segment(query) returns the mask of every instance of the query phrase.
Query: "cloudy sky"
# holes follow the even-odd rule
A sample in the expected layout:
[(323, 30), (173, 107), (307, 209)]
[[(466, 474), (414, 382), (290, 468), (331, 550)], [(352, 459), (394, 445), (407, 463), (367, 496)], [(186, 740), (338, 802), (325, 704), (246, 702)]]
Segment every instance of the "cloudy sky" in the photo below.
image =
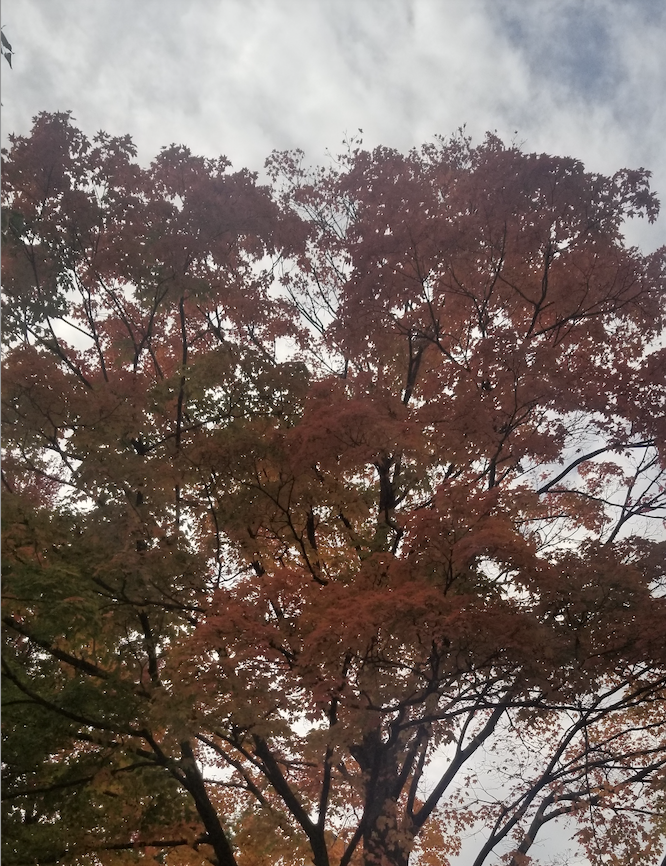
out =
[[(344, 136), (362, 128), (366, 146), (383, 144), (405, 149), (465, 125), (477, 140), (489, 129), (529, 150), (576, 156), (593, 170), (611, 173), (622, 167), (645, 167), (653, 170), (653, 185), (666, 201), (666, 3), (661, 0), (129, 0), (3, 0), (2, 23), (15, 51), (13, 70), (2, 64), (3, 142), (10, 132), (26, 133), (36, 112), (70, 109), (84, 132), (131, 133), (145, 162), (172, 141), (188, 145), (197, 154), (229, 156), (235, 166), (260, 169), (271, 150), (301, 147), (312, 162), (325, 161), (327, 149), (336, 152)], [(666, 241), (666, 214), (654, 228), (638, 221), (629, 228), (628, 239), (649, 251)]]
[(529, 150), (579, 157), (590, 170), (612, 173), (622, 167), (645, 167), (653, 171), (653, 184), (664, 202), (664, 214), (654, 227), (637, 220), (627, 229), (628, 240), (648, 251), (666, 243), (666, 4), (663, 0), (2, 0), (2, 25), (15, 51), (12, 70), (2, 61), (2, 141), (12, 132), (26, 134), (38, 111), (71, 110), (80, 127), (90, 136), (99, 129), (132, 136), (146, 164), (164, 144), (186, 143), (196, 154), (229, 156), (235, 166), (260, 170), (271, 150), (301, 147), (312, 162), (324, 162), (328, 150), (336, 152), (343, 138), (361, 129), (368, 148), (380, 144), (406, 149), (464, 125), (477, 141), (489, 129)]

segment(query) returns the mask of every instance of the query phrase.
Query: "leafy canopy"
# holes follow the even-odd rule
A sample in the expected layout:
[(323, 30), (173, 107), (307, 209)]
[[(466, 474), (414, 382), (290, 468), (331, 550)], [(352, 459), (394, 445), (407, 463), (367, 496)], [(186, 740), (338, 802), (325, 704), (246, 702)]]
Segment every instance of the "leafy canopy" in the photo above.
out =
[(644, 170), (592, 175), (576, 160), (524, 153), (490, 135), (477, 147), (461, 134), (404, 154), (383, 147), (368, 153), (356, 139), (329, 167), (307, 169), (299, 152), (272, 155), (267, 187), (252, 174), (172, 145), (142, 168), (129, 137), (85, 136), (66, 114), (41, 114), (28, 137), (12, 137), (3, 172), (3, 403), (4, 841), (6, 863), (121, 864), (137, 859), (175, 866), (276, 866), (280, 864), (392, 866), (450, 862), (462, 845), (476, 863), (526, 864), (545, 828), (564, 821), (592, 863), (654, 863), (661, 852), (666, 758), (663, 521), (666, 502), (666, 351), (663, 347), (666, 256), (626, 247), (621, 233), (625, 218), (656, 215), (658, 206)]

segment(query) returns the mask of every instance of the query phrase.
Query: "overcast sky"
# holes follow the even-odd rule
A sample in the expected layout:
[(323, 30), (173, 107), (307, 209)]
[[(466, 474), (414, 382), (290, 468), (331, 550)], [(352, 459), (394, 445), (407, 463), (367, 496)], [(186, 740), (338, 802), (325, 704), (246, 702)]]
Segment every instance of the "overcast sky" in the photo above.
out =
[[(85, 133), (132, 134), (143, 162), (149, 161), (164, 144), (181, 143), (206, 156), (227, 155), (236, 167), (260, 169), (271, 150), (301, 147), (312, 162), (324, 161), (327, 149), (336, 152), (344, 136), (362, 128), (366, 146), (383, 144), (405, 149), (465, 125), (477, 141), (490, 129), (527, 150), (575, 156), (591, 169), (611, 173), (622, 167), (645, 167), (653, 170), (653, 185), (666, 203), (666, 2), (662, 0), (2, 0), (2, 23), (15, 51), (13, 71), (2, 63), (3, 143), (10, 132), (27, 133), (36, 112), (70, 109)], [(638, 220), (629, 230), (629, 240), (650, 251), (666, 241), (666, 213), (653, 228)]]
[(622, 167), (645, 167), (653, 171), (653, 184), (664, 202), (664, 214), (654, 227), (637, 220), (628, 228), (628, 239), (648, 251), (666, 243), (666, 0), (2, 0), (2, 24), (15, 52), (12, 71), (2, 60), (2, 141), (11, 133), (28, 134), (33, 116), (40, 111), (71, 110), (79, 126), (90, 136), (98, 130), (131, 135), (145, 164), (169, 143), (185, 144), (198, 154), (229, 157), (236, 168), (260, 169), (272, 149), (302, 148), (311, 162), (325, 161), (327, 149), (335, 153), (345, 135), (361, 129), (368, 148), (380, 144), (406, 149), (464, 125), (477, 141), (490, 129), (527, 150), (579, 157), (590, 170), (612, 173)]

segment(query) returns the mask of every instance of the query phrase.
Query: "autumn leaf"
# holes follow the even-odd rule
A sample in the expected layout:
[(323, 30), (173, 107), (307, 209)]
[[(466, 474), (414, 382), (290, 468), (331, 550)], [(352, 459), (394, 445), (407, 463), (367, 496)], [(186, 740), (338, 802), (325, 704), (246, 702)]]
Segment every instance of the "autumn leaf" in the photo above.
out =
[(404, 154), (386, 147), (367, 152), (356, 137), (330, 166), (309, 169), (301, 152), (272, 155), (265, 187), (251, 173), (172, 144), (145, 166), (128, 136), (86, 135), (63, 113), (37, 115), (30, 135), (11, 137), (3, 172), (3, 544), (4, 834), (6, 861), (123, 864), (138, 859), (167, 866), (392, 866), (452, 862), (465, 844), (479, 866), (500, 856), (515, 866), (535, 859), (544, 828), (563, 821), (591, 862), (656, 863), (663, 846), (666, 669), (663, 520), (666, 513), (664, 252), (644, 255), (622, 241), (623, 220), (658, 209), (645, 170), (592, 174), (576, 159), (525, 153), (490, 135), (478, 146), (462, 133)]

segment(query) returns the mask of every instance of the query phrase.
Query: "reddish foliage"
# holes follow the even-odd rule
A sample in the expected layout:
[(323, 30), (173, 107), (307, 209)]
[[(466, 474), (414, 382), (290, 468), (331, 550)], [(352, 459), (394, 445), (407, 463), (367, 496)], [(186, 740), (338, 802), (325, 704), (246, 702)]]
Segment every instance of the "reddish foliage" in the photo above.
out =
[(575, 160), (523, 153), (491, 136), (477, 148), (461, 136), (404, 154), (355, 146), (331, 168), (305, 171), (298, 154), (275, 154), (269, 162), (273, 188), (259, 187), (253, 175), (172, 145), (141, 169), (129, 138), (85, 137), (65, 115), (40, 115), (29, 138), (13, 138), (3, 174), (5, 627), (7, 862), (126, 862), (139, 851), (147, 862), (232, 865), (405, 866), (410, 861), (447, 863), (474, 824), (484, 823), (475, 866), (498, 854), (514, 865), (528, 862), (535, 837), (552, 820), (568, 818), (594, 864), (630, 837), (615, 862), (652, 863), (658, 855), (666, 758), (663, 704), (666, 673), (663, 518), (665, 505), (664, 250), (647, 257), (622, 242), (623, 218), (657, 213), (646, 171), (594, 176)]

